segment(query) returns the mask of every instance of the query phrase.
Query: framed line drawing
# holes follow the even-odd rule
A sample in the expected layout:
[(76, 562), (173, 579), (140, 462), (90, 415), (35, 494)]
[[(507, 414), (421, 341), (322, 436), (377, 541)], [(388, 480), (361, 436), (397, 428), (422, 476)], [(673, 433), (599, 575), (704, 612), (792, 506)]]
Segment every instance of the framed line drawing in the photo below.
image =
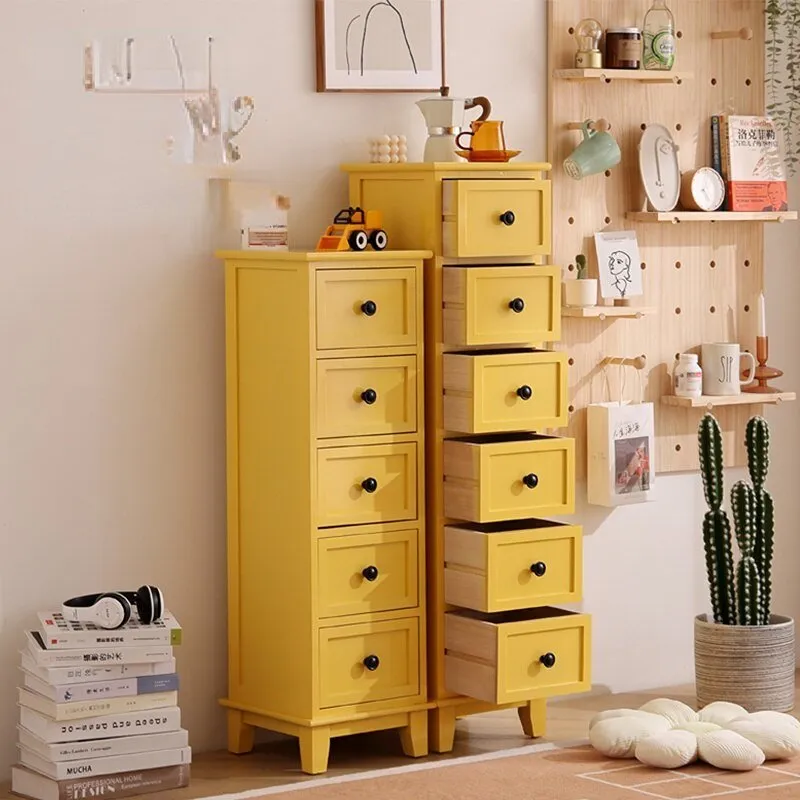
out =
[(316, 0), (316, 67), (318, 92), (439, 92), (444, 82), (444, 0)]

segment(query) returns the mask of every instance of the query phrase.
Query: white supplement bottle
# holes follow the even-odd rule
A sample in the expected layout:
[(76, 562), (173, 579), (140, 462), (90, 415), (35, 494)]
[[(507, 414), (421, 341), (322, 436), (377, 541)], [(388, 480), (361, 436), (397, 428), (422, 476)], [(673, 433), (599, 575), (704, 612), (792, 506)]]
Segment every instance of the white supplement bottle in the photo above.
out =
[(702, 370), (699, 364), (698, 354), (682, 353), (677, 361), (674, 371), (674, 391), (676, 396), (696, 398), (702, 396)]

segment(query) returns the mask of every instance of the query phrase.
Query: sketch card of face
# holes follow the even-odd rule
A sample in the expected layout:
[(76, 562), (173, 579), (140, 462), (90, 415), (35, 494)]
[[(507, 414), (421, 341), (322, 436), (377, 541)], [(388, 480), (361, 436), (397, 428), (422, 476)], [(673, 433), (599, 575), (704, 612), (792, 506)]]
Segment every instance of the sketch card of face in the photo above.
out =
[(602, 298), (623, 299), (643, 294), (642, 272), (636, 233), (632, 231), (616, 231), (618, 232), (596, 233), (595, 238)]

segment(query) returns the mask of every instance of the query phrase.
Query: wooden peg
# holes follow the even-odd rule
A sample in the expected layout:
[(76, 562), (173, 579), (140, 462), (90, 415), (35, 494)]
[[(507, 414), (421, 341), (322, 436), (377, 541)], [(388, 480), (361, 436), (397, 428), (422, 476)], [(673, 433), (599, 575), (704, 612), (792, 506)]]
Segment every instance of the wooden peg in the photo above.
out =
[[(611, 129), (611, 125), (609, 121), (603, 118), (594, 121), (590, 121), (589, 126), (590, 130), (607, 132)], [(580, 122), (571, 122), (567, 124), (567, 129), (572, 130), (582, 130), (584, 124)]]
[(711, 39), (730, 39), (739, 38), (743, 40), (751, 40), (754, 36), (752, 28), (744, 27), (738, 30), (713, 31), (711, 34)]
[(602, 365), (617, 365), (630, 366), (640, 370), (646, 369), (647, 361), (646, 356), (642, 355), (634, 358), (607, 357), (603, 360)]

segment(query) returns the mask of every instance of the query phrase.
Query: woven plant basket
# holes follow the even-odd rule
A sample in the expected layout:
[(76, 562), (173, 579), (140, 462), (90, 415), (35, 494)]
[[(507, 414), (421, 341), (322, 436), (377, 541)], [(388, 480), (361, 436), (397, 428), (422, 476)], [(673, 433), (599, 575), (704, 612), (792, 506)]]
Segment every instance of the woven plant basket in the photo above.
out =
[(695, 669), (697, 704), (700, 709), (712, 702), (725, 701), (739, 704), (749, 712), (765, 710), (788, 712), (794, 708), (795, 682), (795, 646), (794, 619), (772, 614), (769, 625), (754, 626), (726, 625), (709, 622), (706, 614), (695, 616), (694, 637)]

